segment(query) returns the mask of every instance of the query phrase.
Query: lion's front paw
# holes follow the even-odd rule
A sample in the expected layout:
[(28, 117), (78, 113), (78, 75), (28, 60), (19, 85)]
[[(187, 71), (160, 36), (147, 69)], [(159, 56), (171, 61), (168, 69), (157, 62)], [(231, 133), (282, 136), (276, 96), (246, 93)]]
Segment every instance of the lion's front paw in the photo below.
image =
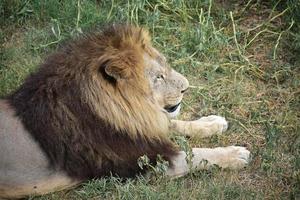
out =
[(217, 132), (221, 132), (221, 133), (226, 131), (228, 127), (228, 123), (225, 118), (220, 116), (214, 115), (210, 115), (206, 117), (203, 117), (196, 121), (203, 122), (207, 123), (208, 126), (214, 126), (218, 127), (219, 131)]
[(210, 136), (216, 134), (220, 134), (226, 131), (228, 127), (228, 123), (224, 117), (213, 115), (209, 115), (211, 116), (203, 117), (201, 118), (195, 121), (194, 120), (194, 125), (202, 132), (202, 136), (205, 137)]
[(250, 151), (248, 151), (245, 147), (237, 146), (227, 146), (229, 147), (224, 147), (216, 148), (217, 152), (218, 150), (219, 152), (220, 157), (216, 159), (216, 164), (223, 168), (225, 168), (238, 169), (243, 168), (249, 163), (250, 159)]

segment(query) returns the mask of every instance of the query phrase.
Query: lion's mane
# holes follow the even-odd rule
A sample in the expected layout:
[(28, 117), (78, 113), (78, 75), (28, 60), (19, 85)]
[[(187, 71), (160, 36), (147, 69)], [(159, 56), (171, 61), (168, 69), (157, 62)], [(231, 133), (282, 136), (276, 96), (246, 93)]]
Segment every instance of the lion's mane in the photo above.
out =
[(136, 160), (143, 155), (147, 155), (154, 164), (158, 153), (168, 160), (176, 154), (177, 150), (167, 136), (169, 125), (169, 120), (156, 103), (154, 99), (144, 74), (144, 54), (154, 55), (151, 49), (151, 44), (147, 31), (137, 27), (121, 25), (109, 27), (102, 31), (82, 37), (62, 47), (46, 59), (36, 72), (29, 76), (16, 92), (10, 95), (8, 99), (26, 128), (40, 145), (48, 157), (51, 163), (51, 167), (64, 170), (71, 176), (80, 179), (99, 177), (112, 173), (124, 177), (132, 176), (140, 171)]

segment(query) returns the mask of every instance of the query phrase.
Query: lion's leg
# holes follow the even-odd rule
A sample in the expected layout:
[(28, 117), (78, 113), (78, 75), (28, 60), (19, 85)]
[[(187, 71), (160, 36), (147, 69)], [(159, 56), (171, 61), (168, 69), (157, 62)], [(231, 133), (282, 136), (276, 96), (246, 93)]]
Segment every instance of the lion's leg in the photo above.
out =
[(2, 198), (6, 199), (6, 198), (10, 199), (11, 198), (15, 199), (16, 198), (22, 198), (30, 196), (47, 194), (48, 193), (62, 190), (71, 188), (75, 186), (81, 182), (77, 181), (76, 181), (72, 179), (63, 173), (54, 173), (52, 174), (44, 177), (38, 180), (30, 180), (26, 183), (21, 182), (23, 183), (8, 184), (0, 185), (0, 199)]
[(191, 121), (171, 120), (171, 129), (183, 135), (191, 136), (195, 136), (196, 135), (200, 137), (207, 137), (211, 136), (215, 134), (219, 134), (227, 130), (228, 126), (228, 124), (225, 118), (219, 116), (213, 115), (205, 117), (203, 117), (195, 121)]
[[(192, 162), (192, 169), (202, 169), (215, 164), (223, 168), (238, 169), (245, 167), (249, 161), (250, 153), (245, 147), (235, 146), (227, 146), (229, 147), (206, 148), (192, 148), (193, 155)], [(189, 166), (186, 160), (186, 153), (182, 151), (172, 160), (173, 166), (167, 170), (166, 175), (173, 177), (179, 177), (184, 175), (189, 172)]]

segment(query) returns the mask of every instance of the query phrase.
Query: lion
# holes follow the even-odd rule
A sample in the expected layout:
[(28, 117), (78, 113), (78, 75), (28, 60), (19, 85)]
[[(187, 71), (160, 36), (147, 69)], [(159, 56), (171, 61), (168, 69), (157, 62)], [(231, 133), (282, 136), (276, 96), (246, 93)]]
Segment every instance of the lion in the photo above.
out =
[[(169, 66), (166, 59), (157, 49), (152, 46), (148, 31), (140, 27), (129, 25), (113, 25), (102, 30), (83, 36), (68, 43), (60, 48), (43, 62), (36, 71), (30, 75), (18, 89), (0, 101), (0, 198), (19, 198), (31, 195), (40, 195), (73, 187), (87, 180), (106, 176), (111, 174), (123, 177), (131, 177), (147, 171), (138, 166), (137, 160), (144, 155), (149, 157), (151, 164), (155, 165), (157, 156), (161, 155), (169, 164), (166, 175), (170, 177), (177, 177), (185, 175), (191, 170), (186, 160), (186, 153), (180, 150), (169, 138), (169, 132), (175, 132), (188, 136), (206, 137), (216, 134), (221, 134), (227, 129), (228, 124), (224, 117), (212, 115), (193, 121), (183, 121), (174, 119), (179, 113), (183, 96), (189, 87), (187, 79)], [(245, 167), (248, 163), (250, 153), (246, 148), (238, 146), (230, 146), (214, 148), (193, 148), (192, 169), (200, 169), (205, 167), (202, 160), (206, 160), (206, 166), (217, 164), (221, 167), (237, 169)]]

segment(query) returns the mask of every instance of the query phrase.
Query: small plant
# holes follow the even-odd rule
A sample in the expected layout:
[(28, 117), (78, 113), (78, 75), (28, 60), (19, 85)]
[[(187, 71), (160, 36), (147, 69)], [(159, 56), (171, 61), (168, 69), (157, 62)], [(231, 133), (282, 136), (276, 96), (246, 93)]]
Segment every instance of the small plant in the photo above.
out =
[(139, 158), (138, 159), (138, 166), (142, 169), (149, 169), (156, 175), (164, 175), (167, 170), (169, 166), (169, 165), (168, 161), (164, 160), (161, 155), (158, 155), (156, 160), (156, 164), (154, 167), (154, 165), (150, 163), (150, 159), (145, 155), (144, 155)]
[(193, 158), (193, 154), (191, 146), (190, 147), (189, 143), (185, 137), (181, 136), (173, 136), (173, 140), (179, 145), (180, 149), (182, 149), (186, 154), (186, 159), (185, 157), (187, 164), (188, 162), (189, 170), (192, 170), (193, 165), (192, 160)]

